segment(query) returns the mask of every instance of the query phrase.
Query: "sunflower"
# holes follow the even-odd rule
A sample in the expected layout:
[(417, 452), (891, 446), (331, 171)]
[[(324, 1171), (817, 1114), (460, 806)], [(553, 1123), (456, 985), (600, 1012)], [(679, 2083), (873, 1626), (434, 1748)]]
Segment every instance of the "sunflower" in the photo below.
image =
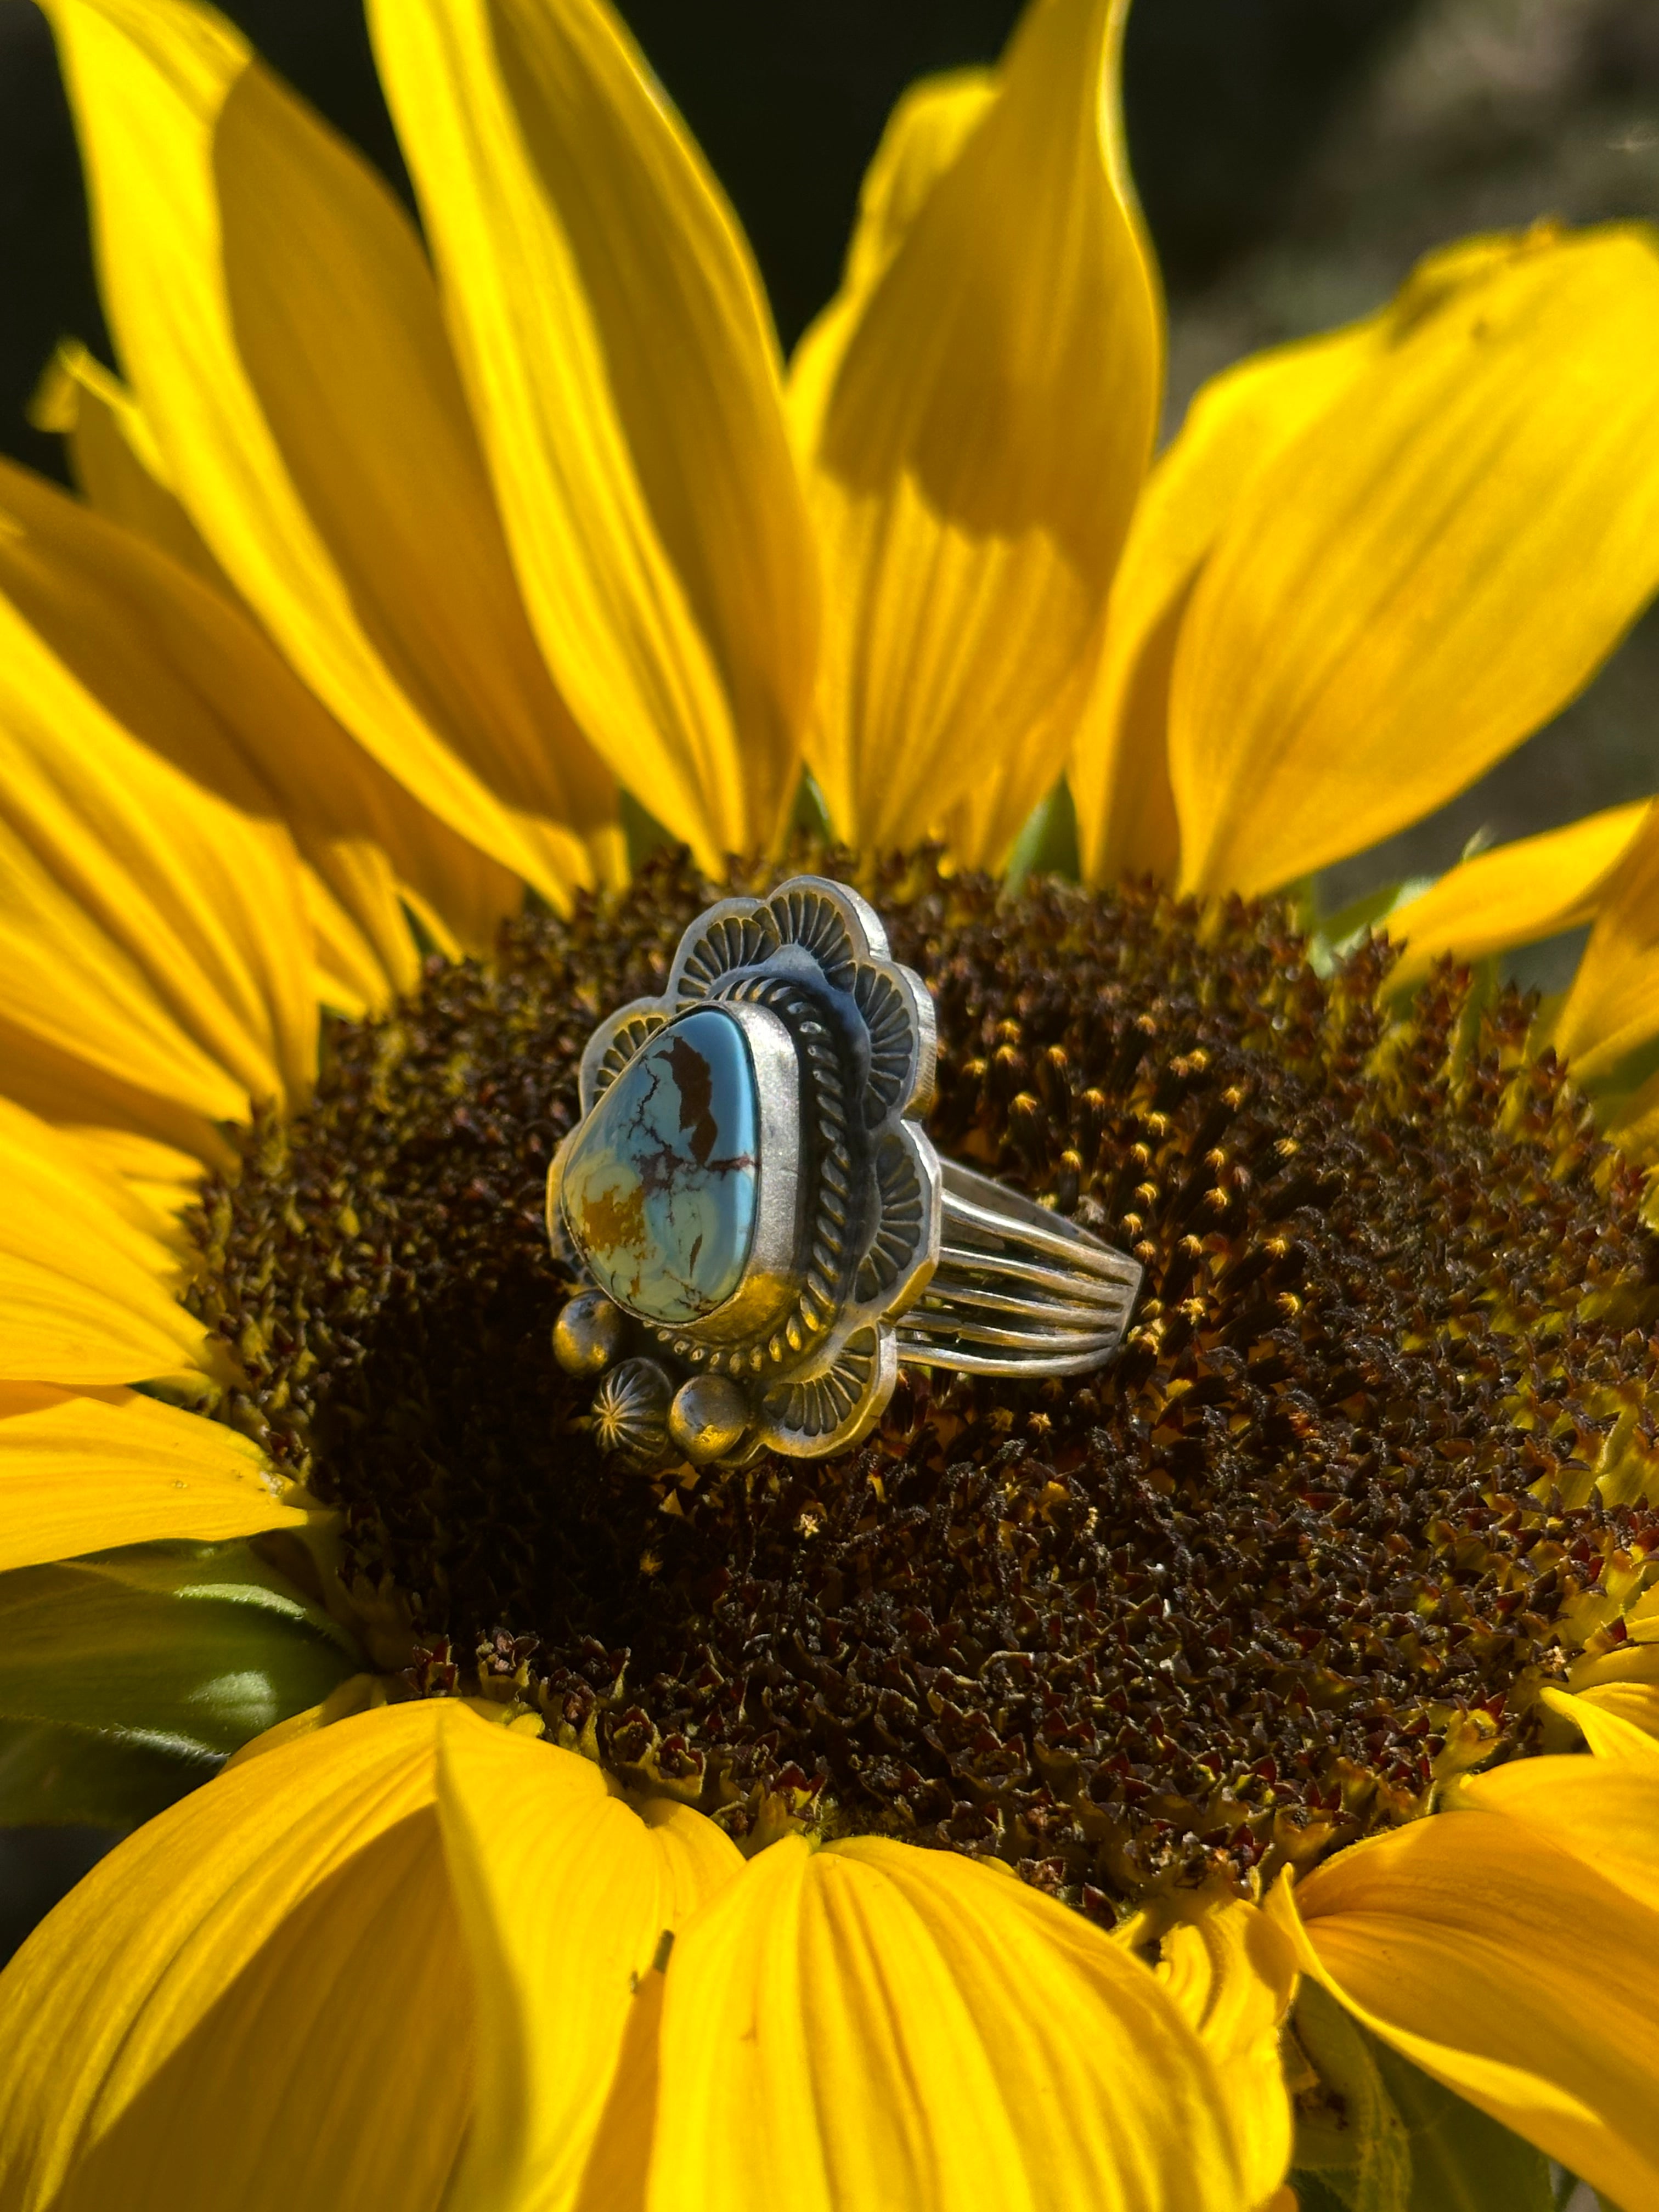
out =
[[(1659, 2200), (1643, 1965), (1659, 1956), (1659, 1539), (1647, 1372), (1659, 1302), (1641, 1158), (1651, 860), (1627, 817), (1557, 833), (1546, 895), (1494, 854), (1400, 911), (1406, 946), (1304, 935), (1281, 891), (1450, 796), (1581, 687), (1659, 581), (1659, 258), (1638, 229), (1478, 239), (1431, 258), (1375, 318), (1220, 377), (1154, 467), (1161, 319), (1115, 115), (1121, 6), (1036, 0), (999, 69), (922, 85), (896, 111), (867, 179), (842, 289), (784, 372), (737, 224), (639, 55), (599, 0), (375, 0), (370, 21), (426, 233), (210, 11), (177, 0), (48, 0), (83, 141), (104, 293), (125, 380), (66, 345), (41, 392), (86, 497), (0, 472), (0, 1028), (6, 1038), (0, 1410), (8, 1713), (43, 1728), (7, 1754), (41, 1802), (93, 1753), (228, 1767), (142, 1825), (70, 1894), (1, 1978), (0, 2205), (75, 2206), (1263, 2206), (1548, 2202), (1546, 2154), (1635, 2210)], [(906, 1376), (871, 1442), (842, 1461), (633, 1475), (601, 1455), (546, 1345), (560, 1297), (540, 1198), (592, 1021), (659, 981), (680, 928), (722, 884), (775, 881), (790, 840), (872, 893), (939, 1008), (939, 1139), (1136, 1250), (1148, 1289), (1115, 1369), (1069, 1386)], [(1595, 912), (1574, 994), (1547, 1014), (1449, 964)], [(1084, 886), (1018, 874), (1073, 811)], [(629, 872), (623, 795), (686, 847)], [(1601, 1069), (1624, 1150), (1600, 1136), (1577, 1075)]]

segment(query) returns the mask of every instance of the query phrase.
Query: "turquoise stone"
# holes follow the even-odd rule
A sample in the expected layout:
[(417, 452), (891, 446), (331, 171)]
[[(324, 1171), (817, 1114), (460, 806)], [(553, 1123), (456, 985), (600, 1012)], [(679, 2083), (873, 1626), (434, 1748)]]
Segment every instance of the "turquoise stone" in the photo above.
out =
[(561, 1203), (567, 1228), (599, 1284), (619, 1304), (648, 1321), (684, 1324), (705, 1316), (732, 1295), (741, 1280), (754, 1239), (758, 1174), (758, 1096), (748, 1043), (740, 1025), (725, 1012), (704, 1008), (680, 1018), (656, 1035), (624, 1068), (593, 1108), (572, 1146), (562, 1171)]

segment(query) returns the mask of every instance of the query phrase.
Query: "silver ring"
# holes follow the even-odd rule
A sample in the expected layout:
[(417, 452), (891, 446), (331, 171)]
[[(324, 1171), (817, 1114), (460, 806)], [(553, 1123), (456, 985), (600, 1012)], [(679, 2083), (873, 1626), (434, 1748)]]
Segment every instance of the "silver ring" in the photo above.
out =
[(856, 891), (829, 879), (800, 876), (764, 897), (730, 897), (708, 908), (683, 935), (662, 995), (629, 1003), (595, 1028), (580, 1064), (580, 1120), (560, 1147), (548, 1177), (547, 1222), (556, 1255), (584, 1286), (564, 1306), (553, 1329), (556, 1356), (569, 1373), (598, 1380), (592, 1424), (600, 1447), (648, 1468), (676, 1459), (739, 1464), (765, 1449), (809, 1457), (847, 1450), (871, 1429), (891, 1395), (900, 1363), (973, 1373), (1036, 1377), (1084, 1373), (1105, 1365), (1119, 1347), (1143, 1276), (1139, 1264), (1021, 1194), (939, 1155), (920, 1124), (933, 1098), (936, 1051), (933, 1003), (920, 976), (892, 959), (882, 922)]

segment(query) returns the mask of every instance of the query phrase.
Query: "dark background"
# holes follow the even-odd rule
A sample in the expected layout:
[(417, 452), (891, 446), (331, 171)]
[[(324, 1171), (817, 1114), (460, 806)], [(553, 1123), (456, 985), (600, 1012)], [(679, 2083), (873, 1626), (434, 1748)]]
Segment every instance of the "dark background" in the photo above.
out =
[[(1388, 294), (1421, 251), (1445, 237), (1556, 214), (1577, 222), (1659, 214), (1659, 0), (1138, 0), (1126, 47), (1126, 103), (1133, 159), (1170, 295), (1170, 428), (1198, 382), (1240, 353), (1364, 313)], [(754, 243), (787, 346), (834, 288), (861, 173), (894, 98), (919, 73), (995, 58), (1018, 10), (1010, 0), (625, 0), (623, 11), (730, 191)], [(72, 333), (108, 356), (93, 283), (74, 143), (44, 21), (26, 5), (0, 4), (0, 449), (61, 475), (57, 442), (29, 429), (23, 407), (58, 336)], [(1470, 840), (1511, 837), (1659, 787), (1659, 623), (1650, 617), (1583, 700), (1441, 816), (1331, 873), (1323, 889), (1330, 907), (1382, 880), (1447, 866)], [(228, 10), (271, 62), (407, 192), (356, 0), (238, 0)], [(96, 1852), (97, 1833), (73, 1830), (38, 1850), (23, 1833), (0, 1838), (0, 1958)], [(1559, 988), (1577, 948), (1564, 941), (1516, 963), (1523, 978)]]

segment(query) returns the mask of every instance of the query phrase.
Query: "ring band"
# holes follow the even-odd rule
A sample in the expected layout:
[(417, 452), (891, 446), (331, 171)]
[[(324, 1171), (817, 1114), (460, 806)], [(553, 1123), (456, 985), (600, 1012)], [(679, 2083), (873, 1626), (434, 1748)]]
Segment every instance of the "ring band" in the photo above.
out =
[(1026, 1196), (939, 1155), (920, 1123), (932, 1100), (936, 1050), (933, 1000), (919, 976), (891, 958), (884, 930), (870, 906), (846, 884), (801, 876), (767, 896), (721, 900), (684, 932), (661, 997), (635, 1000), (598, 1024), (580, 1064), (578, 1120), (549, 1171), (547, 1218), (556, 1255), (581, 1285), (555, 1322), (554, 1352), (568, 1372), (597, 1380), (592, 1425), (600, 1447), (647, 1469), (678, 1458), (738, 1465), (765, 1449), (811, 1457), (848, 1449), (874, 1425), (892, 1392), (900, 1364), (1030, 1378), (1082, 1373), (1104, 1366), (1120, 1346), (1142, 1278), (1139, 1264)]
[(1143, 1273), (1139, 1264), (1022, 1194), (950, 1159), (941, 1159), (943, 1234), (933, 1273), (915, 1305), (896, 1320), (900, 1361), (907, 1364), (996, 1376), (1040, 1376), (1086, 1373), (1108, 1363), (1120, 1346)]

